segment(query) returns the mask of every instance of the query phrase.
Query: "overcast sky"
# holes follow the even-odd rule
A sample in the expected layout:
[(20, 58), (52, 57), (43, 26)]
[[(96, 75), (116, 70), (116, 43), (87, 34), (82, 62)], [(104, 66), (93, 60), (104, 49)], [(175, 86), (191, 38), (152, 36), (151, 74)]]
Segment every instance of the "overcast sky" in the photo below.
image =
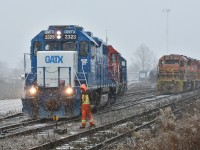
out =
[[(105, 40), (107, 30), (109, 40), (108, 43), (118, 50), (130, 63), (130, 59), (133, 55), (134, 51), (143, 43), (151, 49), (156, 54), (158, 58), (165, 54), (173, 53), (186, 55), (200, 60), (200, 0), (97, 0), (27, 0), (6, 0), (1, 2), (0, 7), (0, 16), (1, 20), (0, 25), (1, 30), (0, 39), (0, 48), (1, 53), (0, 57), (0, 61), (6, 62), (13, 67), (21, 61), (23, 60), (23, 53), (29, 52), (30, 44), (31, 39), (42, 30), (47, 29), (49, 25), (80, 25), (87, 31), (93, 32), (93, 35), (101, 38)], [(167, 8), (171, 10), (168, 14), (169, 21), (168, 23), (169, 35), (169, 49), (167, 52), (166, 43), (166, 14), (162, 10)]]

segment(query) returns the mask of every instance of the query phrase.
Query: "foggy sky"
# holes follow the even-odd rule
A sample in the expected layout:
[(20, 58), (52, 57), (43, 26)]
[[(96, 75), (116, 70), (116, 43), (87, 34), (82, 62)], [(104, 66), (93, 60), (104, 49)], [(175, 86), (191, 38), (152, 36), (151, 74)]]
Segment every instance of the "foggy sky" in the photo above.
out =
[[(1, 31), (0, 38), (1, 50), (0, 61), (7, 62), (10, 66), (14, 67), (23, 60), (23, 53), (29, 52), (31, 39), (42, 30), (46, 30), (49, 25), (79, 25), (84, 27), (85, 31), (89, 31), (93, 32), (93, 35), (105, 40), (106, 36), (106, 30), (109, 39), (108, 44), (111, 44), (115, 48), (129, 61), (128, 64), (130, 64), (130, 59), (133, 55), (134, 51), (143, 43), (151, 49), (156, 54), (158, 58), (165, 54), (173, 53), (186, 55), (193, 58), (200, 59), (200, 16), (200, 0), (118, 0), (40, 0), (20, 0), (16, 1), (12, 0), (7, 0), (5, 1), (1, 1), (0, 8), (0, 15), (1, 21), (0, 25)], [(166, 13), (163, 13), (163, 9), (167, 8), (170, 9), (169, 17), (169, 49), (167, 52), (166, 43)]]

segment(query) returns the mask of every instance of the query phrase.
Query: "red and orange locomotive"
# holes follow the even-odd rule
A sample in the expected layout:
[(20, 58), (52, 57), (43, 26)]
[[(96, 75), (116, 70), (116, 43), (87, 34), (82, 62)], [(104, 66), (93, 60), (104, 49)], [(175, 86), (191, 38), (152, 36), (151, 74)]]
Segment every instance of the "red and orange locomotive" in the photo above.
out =
[(165, 94), (184, 92), (182, 91), (190, 90), (194, 89), (200, 86), (200, 61), (183, 55), (173, 54), (169, 54), (171, 55), (166, 55), (162, 56), (159, 60), (157, 74), (157, 90), (161, 92), (162, 93), (167, 93)]

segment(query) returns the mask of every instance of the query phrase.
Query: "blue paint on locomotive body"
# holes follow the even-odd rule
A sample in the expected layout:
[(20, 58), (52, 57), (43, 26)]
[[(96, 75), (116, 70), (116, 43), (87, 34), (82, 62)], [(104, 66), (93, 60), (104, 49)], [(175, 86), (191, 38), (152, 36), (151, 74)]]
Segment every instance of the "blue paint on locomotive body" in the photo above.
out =
[[(42, 31), (32, 39), (31, 44), (30, 50), (31, 68), (31, 73), (25, 73), (25, 96), (22, 100), (23, 106), (23, 112), (28, 113), (31, 117), (36, 115), (32, 113), (36, 113), (37, 118), (48, 118), (57, 115), (62, 118), (72, 117), (80, 114), (80, 97), (81, 93), (79, 88), (81, 83), (87, 84), (88, 88), (93, 90), (104, 87), (112, 87), (114, 88), (118, 85), (114, 84), (110, 78), (108, 68), (108, 49), (107, 44), (100, 39), (96, 37), (92, 37), (92, 33), (83, 31), (83, 27), (76, 26), (70, 25), (72, 26), (49, 26), (50, 29)], [(67, 97), (63, 94), (62, 89), (60, 86), (52, 88), (45, 86), (38, 86), (37, 83), (37, 52), (42, 51), (68, 51), (64, 49), (65, 43), (69, 44), (66, 48), (73, 49), (73, 51), (77, 51), (78, 55), (77, 70), (75, 80), (73, 81), (75, 86), (73, 87), (75, 94), (71, 97)], [(44, 61), (48, 64), (58, 64), (63, 63), (63, 56), (53, 55), (47, 55)], [(31, 87), (37, 85), (39, 90), (39, 94), (35, 97), (32, 97), (26, 93)], [(126, 66), (124, 69), (123, 66), (121, 72), (123, 72), (122, 81), (127, 82)], [(75, 47), (70, 47), (70, 44), (72, 45)], [(58, 39), (55, 37), (59, 37)], [(121, 59), (125, 60), (124, 58)]]

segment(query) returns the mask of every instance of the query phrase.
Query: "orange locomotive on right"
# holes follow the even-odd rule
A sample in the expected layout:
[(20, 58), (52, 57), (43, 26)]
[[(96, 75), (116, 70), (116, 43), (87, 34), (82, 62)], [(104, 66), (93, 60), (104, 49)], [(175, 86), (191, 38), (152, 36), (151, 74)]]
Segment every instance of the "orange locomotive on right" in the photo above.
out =
[(160, 58), (158, 63), (157, 76), (157, 90), (165, 94), (180, 93), (188, 90), (192, 90), (197, 88), (200, 87), (200, 61), (183, 55), (173, 54), (169, 54), (171, 55), (165, 55)]

